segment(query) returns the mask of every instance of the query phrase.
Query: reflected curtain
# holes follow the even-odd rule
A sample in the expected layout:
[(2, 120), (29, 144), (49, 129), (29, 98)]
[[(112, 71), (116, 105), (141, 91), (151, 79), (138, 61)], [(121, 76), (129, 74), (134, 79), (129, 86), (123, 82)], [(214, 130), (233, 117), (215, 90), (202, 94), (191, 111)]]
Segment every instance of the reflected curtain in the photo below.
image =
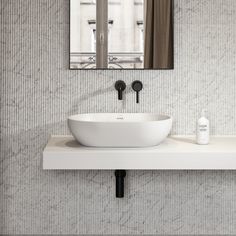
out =
[(172, 0), (145, 0), (145, 34), (144, 57), (144, 69), (172, 69), (174, 64), (173, 51), (173, 32), (172, 9)]

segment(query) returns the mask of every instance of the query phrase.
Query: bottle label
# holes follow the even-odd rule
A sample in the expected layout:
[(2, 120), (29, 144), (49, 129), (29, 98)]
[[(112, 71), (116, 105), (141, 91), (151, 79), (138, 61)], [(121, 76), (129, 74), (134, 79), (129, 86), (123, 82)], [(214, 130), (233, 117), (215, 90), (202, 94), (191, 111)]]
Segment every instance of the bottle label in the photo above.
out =
[(207, 131), (207, 125), (199, 125), (199, 131)]

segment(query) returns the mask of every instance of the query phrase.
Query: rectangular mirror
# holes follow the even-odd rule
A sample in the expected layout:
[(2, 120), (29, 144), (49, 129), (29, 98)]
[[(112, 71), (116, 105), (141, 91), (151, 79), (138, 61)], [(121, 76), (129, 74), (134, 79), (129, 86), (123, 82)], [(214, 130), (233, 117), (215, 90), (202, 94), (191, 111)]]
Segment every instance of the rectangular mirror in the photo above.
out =
[(174, 65), (173, 50), (173, 21), (172, 0), (70, 0), (70, 69), (173, 69)]

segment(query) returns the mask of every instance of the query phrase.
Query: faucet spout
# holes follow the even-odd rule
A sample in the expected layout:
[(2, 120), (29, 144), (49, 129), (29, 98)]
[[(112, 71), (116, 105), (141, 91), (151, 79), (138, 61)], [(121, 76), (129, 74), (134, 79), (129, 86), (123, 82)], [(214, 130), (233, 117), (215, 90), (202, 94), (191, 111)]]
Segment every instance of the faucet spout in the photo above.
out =
[(116, 80), (115, 87), (115, 88), (118, 92), (118, 100), (123, 100), (123, 92), (126, 88), (126, 85), (124, 81), (120, 80), (118, 80), (117, 82)]

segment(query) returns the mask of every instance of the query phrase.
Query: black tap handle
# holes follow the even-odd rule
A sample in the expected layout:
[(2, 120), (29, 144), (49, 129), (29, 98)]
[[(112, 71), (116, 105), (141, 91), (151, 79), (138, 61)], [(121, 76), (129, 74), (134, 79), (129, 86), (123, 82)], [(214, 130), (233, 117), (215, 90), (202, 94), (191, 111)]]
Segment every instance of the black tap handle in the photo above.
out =
[(139, 103), (139, 91), (137, 91), (136, 94), (136, 103)]
[(122, 91), (120, 87), (118, 90), (118, 100), (122, 100), (123, 99), (122, 95)]
[(139, 92), (143, 89), (143, 85), (141, 81), (136, 80), (136, 82), (135, 80), (132, 84), (132, 88), (136, 93), (136, 103), (139, 103)]

